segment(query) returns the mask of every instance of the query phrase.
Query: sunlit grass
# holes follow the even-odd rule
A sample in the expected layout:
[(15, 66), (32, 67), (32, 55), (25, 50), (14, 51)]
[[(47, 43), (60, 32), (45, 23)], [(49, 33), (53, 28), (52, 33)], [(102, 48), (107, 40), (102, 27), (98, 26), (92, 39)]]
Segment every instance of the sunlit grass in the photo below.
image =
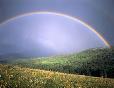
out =
[(63, 64), (67, 62), (68, 60), (67, 59), (57, 58), (54, 59), (52, 58), (48, 59), (46, 59), (41, 61), (42, 64), (59, 64), (57, 63)]
[(86, 76), (82, 75), (76, 75), (63, 73), (48, 71), (36, 69), (24, 68), (23, 68), (16, 66), (4, 65), (0, 65), (0, 88), (114, 88), (114, 79), (103, 78), (93, 77)]

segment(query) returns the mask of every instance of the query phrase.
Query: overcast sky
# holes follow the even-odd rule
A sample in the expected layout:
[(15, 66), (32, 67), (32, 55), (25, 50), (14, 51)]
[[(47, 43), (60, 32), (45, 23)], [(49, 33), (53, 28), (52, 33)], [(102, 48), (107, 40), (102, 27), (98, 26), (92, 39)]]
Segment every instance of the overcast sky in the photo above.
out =
[[(79, 32), (82, 30), (87, 30), (87, 31), (82, 31), (82, 39), (89, 43), (87, 44), (91, 44), (85, 47), (80, 46), (81, 48), (80, 50), (93, 47), (99, 47), (104, 46), (103, 44), (92, 32), (88, 31), (86, 27), (85, 27), (81, 25), (76, 22), (71, 21), (68, 19), (60, 17), (54, 16), (49, 16), (49, 20), (45, 17), (47, 16), (35, 15), (31, 17), (24, 17), (20, 19), (16, 19), (16, 20), (5, 25), (0, 26), (0, 41), (8, 42), (4, 44), (0, 42), (0, 49), (1, 47), (0, 53), (5, 53), (5, 52), (9, 53), (8, 49), (9, 50), (21, 52), (34, 50), (34, 49), (29, 48), (27, 51), (27, 47), (29, 47), (34, 46), (31, 48), (35, 48), (35, 49), (37, 53), (39, 49), (40, 50), (41, 56), (44, 52), (44, 48), (45, 50), (46, 54), (60, 52), (66, 52), (68, 51), (64, 49), (68, 49), (69, 51), (73, 51), (72, 50), (69, 46), (69, 45), (68, 41), (69, 41), (72, 47), (72, 48), (76, 47), (75, 51), (77, 49), (76, 44), (78, 44), (74, 41), (79, 41), (79, 44), (81, 44), (82, 44), (79, 37), (81, 35), (77, 35), (75, 34)], [(0, 0), (0, 21), (1, 23), (11, 18), (25, 13), (29, 13), (35, 11), (45, 11), (63, 13), (72, 16), (80, 18), (80, 19), (89, 24), (99, 32), (110, 44), (110, 45), (114, 45), (114, 0), (17, 0)], [(30, 42), (31, 40), (26, 40), (26, 41), (21, 44), (18, 44), (23, 41), (24, 41), (25, 35), (26, 37), (30, 31), (30, 34), (33, 30), (33, 34), (31, 39), (35, 39), (34, 41)], [(49, 38), (53, 36), (48, 36), (48, 38), (50, 39), (45, 39), (46, 35), (50, 35), (54, 34), (56, 37), (57, 33), (63, 35), (57, 37), (62, 37), (60, 38), (62, 39), (58, 38), (51, 39)], [(69, 40), (64, 42), (68, 43), (64, 47), (61, 45), (63, 41), (66, 37)], [(58, 25), (57, 20), (61, 22), (62, 26), (63, 27), (57, 28), (57, 23)], [(50, 18), (53, 18), (52, 22), (55, 23), (53, 28), (51, 23), (49, 23)], [(40, 25), (42, 23), (40, 22), (47, 22), (45, 23), (49, 26), (45, 28), (43, 28), (44, 24)], [(37, 41), (42, 41), (37, 45), (34, 42), (36, 42), (36, 39), (36, 38), (40, 39), (38, 40)], [(50, 32), (55, 31), (51, 34), (50, 34), (45, 30), (48, 28)], [(36, 31), (41, 34), (35, 34), (38, 36), (33, 36)], [(91, 37), (90, 40), (86, 41), (89, 35)], [(27, 43), (29, 44), (26, 48), (23, 44), (25, 44)], [(52, 40), (57, 43), (55, 45), (51, 42)], [(34, 29), (34, 27), (40, 27), (42, 28)], [(33, 23), (40, 23), (40, 24), (31, 24)], [(43, 38), (38, 37), (40, 37), (42, 33)], [(13, 39), (14, 43), (9, 39)], [(25, 49), (19, 48), (23, 46)], [(44, 29), (45, 31), (41, 31), (41, 29)], [(70, 32), (66, 30), (71, 29)], [(40, 46), (38, 47), (38, 49), (36, 49), (36, 46)], [(19, 35), (19, 38), (15, 37)], [(57, 45), (59, 45), (59, 48), (57, 48)], [(97, 41), (98, 44), (94, 43)], [(76, 30), (74, 29), (78, 29), (78, 32)], [(26, 24), (30, 24), (29, 26)], [(46, 18), (47, 20), (43, 19)], [(21, 40), (20, 41), (20, 42), (17, 41)], [(66, 23), (68, 22), (69, 24)], [(80, 28), (75, 28), (78, 27)], [(28, 30), (29, 27), (29, 32)], [(54, 48), (49, 48), (52, 47)]]

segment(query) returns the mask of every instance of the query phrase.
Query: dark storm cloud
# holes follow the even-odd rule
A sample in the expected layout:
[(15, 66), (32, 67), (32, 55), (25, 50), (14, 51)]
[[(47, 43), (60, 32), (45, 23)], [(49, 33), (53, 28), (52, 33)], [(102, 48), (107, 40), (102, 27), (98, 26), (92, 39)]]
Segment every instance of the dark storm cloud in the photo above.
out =
[[(81, 19), (85, 22), (89, 24), (99, 32), (111, 45), (114, 45), (114, 10), (114, 0), (0, 0), (0, 22), (2, 22), (8, 19), (18, 15), (35, 11), (46, 11), (62, 13), (76, 17), (80, 18)], [(15, 44), (13, 45), (6, 42), (8, 40), (3, 39), (5, 35), (9, 34), (9, 32), (14, 32), (15, 35), (18, 35), (19, 33), (13, 31), (15, 30), (7, 30), (7, 32), (0, 30), (1, 34), (0, 35), (0, 41), (4, 41), (4, 43), (0, 43), (0, 47), (2, 52), (4, 51), (5, 52), (11, 49), (13, 50), (11, 51), (15, 51), (17, 47), (17, 45)], [(19, 42), (19, 39), (22, 39), (24, 34), (25, 33), (21, 32), (21, 37), (17, 37), (17, 39), (18, 41), (15, 40), (18, 44)], [(43, 54), (43, 51), (41, 49), (45, 46), (41, 46), (40, 48), (39, 46), (39, 50), (41, 50), (39, 55)], [(27, 46), (36, 46), (34, 44), (28, 43), (31, 44)], [(5, 47), (3, 51), (2, 48), (2, 47)], [(22, 52), (21, 48), (20, 47), (20, 52)], [(48, 52), (49, 49), (45, 49), (48, 50), (45, 52)], [(16, 47), (14, 48), (12, 49), (12, 47)], [(24, 23), (23, 25), (25, 25)], [(17, 31), (19, 31), (18, 29)], [(32, 47), (34, 48), (36, 47)], [(36, 50), (37, 52), (37, 49)]]
[(114, 30), (114, 0), (0, 0), (0, 20), (1, 22), (14, 16), (28, 12), (37, 11), (50, 11), (59, 12), (67, 14), (81, 18), (83, 20), (92, 26), (101, 34), (106, 38), (111, 45), (114, 45), (114, 36), (113, 38)]

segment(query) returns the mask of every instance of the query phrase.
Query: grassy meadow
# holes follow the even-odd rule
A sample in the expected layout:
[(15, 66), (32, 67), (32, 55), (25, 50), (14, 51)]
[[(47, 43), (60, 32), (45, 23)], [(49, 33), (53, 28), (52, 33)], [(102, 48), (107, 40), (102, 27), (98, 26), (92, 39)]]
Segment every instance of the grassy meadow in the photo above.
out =
[(0, 59), (0, 88), (114, 88), (114, 50), (113, 48), (109, 49), (108, 48), (104, 49), (95, 49), (87, 50), (77, 54), (65, 55), (55, 56), (47, 57), (43, 57), (38, 58), (36, 57), (22, 58), (16, 57), (18, 58), (9, 57), (11, 58), (4, 58)]
[(114, 88), (114, 79), (104, 78), (93, 77), (81, 75), (68, 74), (64, 73), (49, 71), (41, 70), (37, 69), (23, 68), (17, 66), (7, 65), (0, 65), (0, 88)]

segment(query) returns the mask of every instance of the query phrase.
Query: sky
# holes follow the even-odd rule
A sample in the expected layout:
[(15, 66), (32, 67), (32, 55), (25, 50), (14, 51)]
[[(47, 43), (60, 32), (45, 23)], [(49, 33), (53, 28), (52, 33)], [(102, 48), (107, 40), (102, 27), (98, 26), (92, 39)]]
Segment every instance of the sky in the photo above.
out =
[[(22, 17), (3, 25), (0, 25), (0, 54), (17, 53), (42, 56), (55, 55), (53, 54), (69, 53), (76, 52), (90, 48), (100, 47), (104, 47), (105, 46), (99, 38), (93, 33), (84, 26), (67, 18), (53, 15), (48, 15), (45, 14), (41, 15), (37, 15)], [(71, 16), (76, 17), (80, 19), (86, 23), (92, 26), (97, 31), (108, 41), (110, 45), (114, 45), (114, 8), (114, 0), (17, 0), (0, 0), (0, 23), (1, 23), (9, 19), (18, 15), (18, 16), (23, 14), (32, 12), (37, 11), (47, 11), (51, 12), (62, 13)]]

